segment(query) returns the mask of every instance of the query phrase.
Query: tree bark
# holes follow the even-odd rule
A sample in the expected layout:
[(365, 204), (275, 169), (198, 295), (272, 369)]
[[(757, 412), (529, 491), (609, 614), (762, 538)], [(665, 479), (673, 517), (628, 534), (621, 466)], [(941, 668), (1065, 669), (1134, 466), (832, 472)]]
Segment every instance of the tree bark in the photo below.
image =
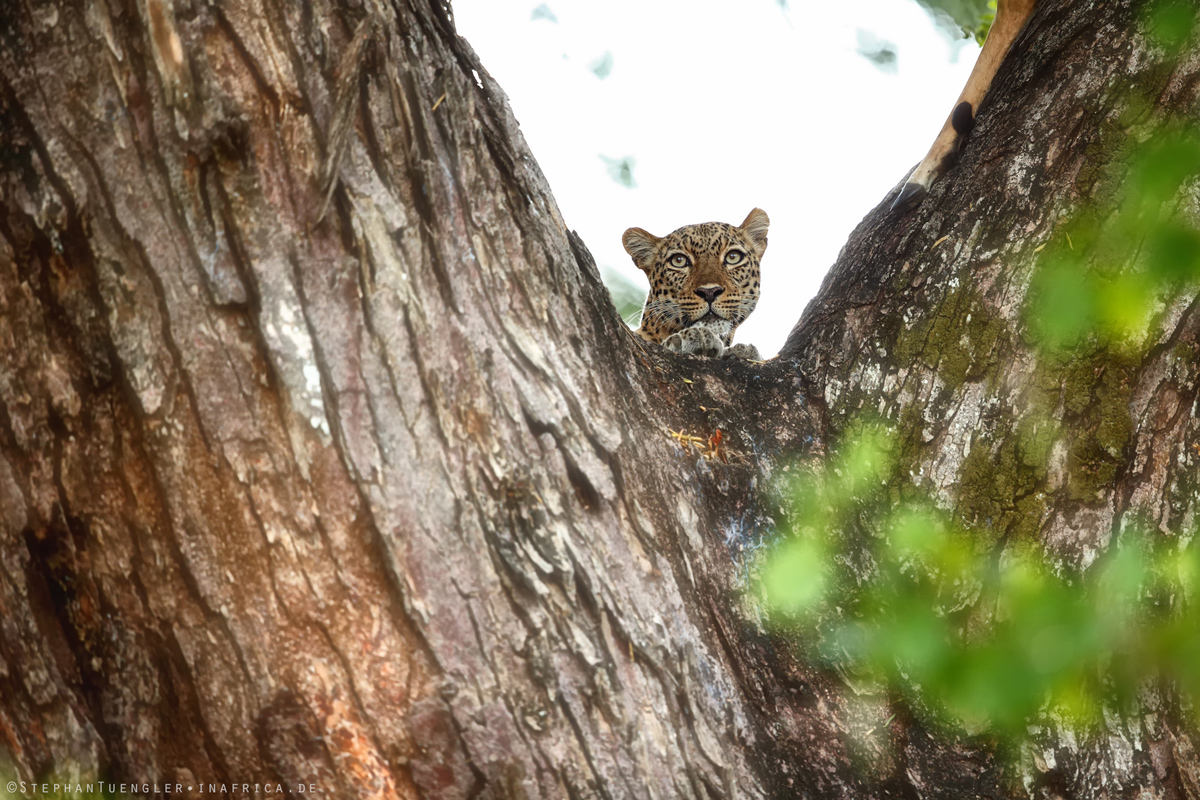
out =
[[(778, 358), (762, 365), (677, 357), (634, 339), (619, 321), (586, 248), (568, 229), (501, 93), (437, 1), (54, 0), (0, 9), (0, 778), (193, 786), (268, 785), (341, 797), (1200, 797), (1200, 763), (1167, 693), (1146, 699), (1147, 713), (1087, 739), (1048, 723), (1033, 733), (1030, 766), (1008, 767), (978, 741), (932, 734), (897, 705), (857, 702), (835, 673), (806, 663), (769, 631), (752, 587), (757, 558), (787, 523), (777, 481), (820, 460), (860, 409), (900, 421), (915, 490), (929, 493), (991, 543), (1033, 539), (1063, 563), (1084, 569), (1134, 512), (1176, 533), (1195, 521), (1199, 322), (1194, 295), (1176, 300), (1156, 318), (1157, 345), (1139, 363), (1095, 364), (1047, 389), (1020, 317), (1037, 249), (1097, 188), (1107, 140), (1137, 96), (1154, 98), (1142, 127), (1200, 109), (1200, 59), (1172, 63), (1147, 41), (1134, 0), (1046, 0), (1000, 72), (960, 164), (915, 213), (897, 218), (884, 203), (857, 230)], [(1049, 406), (1061, 429), (1048, 469), (1024, 465), (1017, 436), (1038, 389), (1078, 400)], [(1115, 456), (1078, 457), (1114, 412), (1125, 435)]]

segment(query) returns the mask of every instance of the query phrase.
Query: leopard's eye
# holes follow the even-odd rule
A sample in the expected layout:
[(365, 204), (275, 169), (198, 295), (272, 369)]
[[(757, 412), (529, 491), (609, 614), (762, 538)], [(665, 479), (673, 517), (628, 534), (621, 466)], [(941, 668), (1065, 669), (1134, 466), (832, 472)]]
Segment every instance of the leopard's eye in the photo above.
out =
[(724, 256), (724, 261), (726, 265), (733, 266), (740, 264), (746, 259), (746, 254), (738, 250), (731, 250)]
[(679, 269), (684, 269), (690, 266), (690, 261), (686, 255), (677, 253), (669, 258), (668, 263), (672, 268)]

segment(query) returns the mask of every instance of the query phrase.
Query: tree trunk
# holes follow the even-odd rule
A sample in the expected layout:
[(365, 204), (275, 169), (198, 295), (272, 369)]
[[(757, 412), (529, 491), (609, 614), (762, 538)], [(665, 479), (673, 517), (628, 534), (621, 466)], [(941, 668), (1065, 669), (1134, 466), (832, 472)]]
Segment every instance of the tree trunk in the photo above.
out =
[(778, 359), (762, 365), (677, 357), (632, 338), (619, 321), (585, 246), (567, 229), (503, 96), (436, 0), (346, 2), (51, 0), (0, 9), (0, 779), (30, 783), (74, 780), (254, 795), (254, 784), (333, 797), (695, 798), (814, 797), (1200, 797), (1200, 761), (1171, 708), (1156, 706), (1085, 741), (1047, 724), (1034, 734), (1034, 768), (1008, 768), (977, 742), (936, 737), (883, 701), (866, 714), (834, 673), (805, 663), (766, 629), (751, 587), (756, 554), (785, 524), (773, 488), (795, 465), (817, 464), (860, 408), (900, 421), (915, 485), (999, 544), (1033, 538), (1062, 563), (1084, 568), (1134, 512), (1177, 532), (1195, 520), (1200, 320), (1193, 295), (1162, 310), (1145, 358), (1061, 375), (1054, 391), (1081, 399), (1049, 408), (1062, 430), (1049, 469), (1022, 466), (1016, 436), (1046, 381), (1023, 334), (1021, 310), (1037, 250), (1096, 189), (1107, 139), (1138, 96), (1155, 98), (1139, 125), (1200, 109), (1200, 58), (1169, 63), (1145, 38), (1133, 0), (1046, 0), (1001, 71), (960, 164), (916, 212), (898, 218), (881, 205), (855, 233)]

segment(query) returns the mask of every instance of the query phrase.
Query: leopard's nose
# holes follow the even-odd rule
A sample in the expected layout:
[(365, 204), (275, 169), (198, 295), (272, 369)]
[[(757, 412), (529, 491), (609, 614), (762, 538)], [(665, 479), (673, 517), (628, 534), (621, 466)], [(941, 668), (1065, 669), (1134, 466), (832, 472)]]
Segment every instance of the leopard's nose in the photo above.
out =
[(718, 285), (712, 284), (697, 287), (694, 293), (710, 304), (713, 303), (718, 296), (724, 292), (724, 288)]

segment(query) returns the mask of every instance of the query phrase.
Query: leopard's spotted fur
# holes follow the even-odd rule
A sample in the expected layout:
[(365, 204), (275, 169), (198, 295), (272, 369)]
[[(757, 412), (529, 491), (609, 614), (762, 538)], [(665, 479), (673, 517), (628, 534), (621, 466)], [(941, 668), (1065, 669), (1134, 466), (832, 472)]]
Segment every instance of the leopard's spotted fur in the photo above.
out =
[(623, 236), (624, 247), (638, 267), (647, 273), (651, 286), (643, 311), (638, 334), (645, 339), (660, 343), (677, 352), (717, 356), (733, 355), (758, 359), (757, 351), (750, 345), (730, 345), (734, 332), (755, 308), (760, 294), (760, 262), (767, 245), (768, 216), (756, 207), (739, 227), (715, 222), (684, 226), (664, 237), (656, 237), (639, 228), (630, 228)]

